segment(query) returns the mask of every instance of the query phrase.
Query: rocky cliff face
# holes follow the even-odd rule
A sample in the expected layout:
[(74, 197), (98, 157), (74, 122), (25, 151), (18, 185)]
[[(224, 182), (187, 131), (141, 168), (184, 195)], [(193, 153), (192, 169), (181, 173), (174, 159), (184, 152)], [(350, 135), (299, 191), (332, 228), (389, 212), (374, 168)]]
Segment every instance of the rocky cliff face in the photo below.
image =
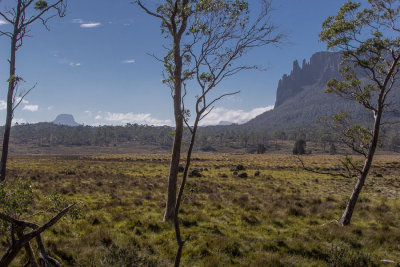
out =
[(56, 118), (52, 123), (59, 125), (72, 126), (79, 126), (79, 124), (75, 121), (73, 116), (69, 114), (61, 114), (56, 117)]
[[(297, 60), (293, 64), (293, 69), (289, 75), (284, 75), (278, 84), (276, 101), (274, 109), (266, 112), (260, 115), (243, 125), (243, 127), (258, 129), (270, 129), (273, 131), (278, 129), (311, 128), (319, 126), (316, 121), (325, 116), (330, 116), (339, 112), (347, 112), (356, 122), (371, 121), (372, 112), (370, 112), (354, 101), (348, 101), (333, 94), (325, 94), (327, 80), (328, 81), (333, 78), (341, 79), (341, 75), (339, 71), (341, 59), (340, 54), (327, 52), (320, 52), (313, 55), (309, 62), (303, 61), (301, 68)], [(390, 95), (390, 101), (393, 107), (400, 108), (400, 80), (397, 87), (393, 89)], [(399, 114), (390, 113), (386, 115), (400, 119)]]
[(338, 53), (320, 52), (312, 56), (308, 63), (304, 59), (300, 68), (298, 61), (294, 61), (292, 72), (288, 75), (284, 75), (278, 84), (275, 108), (279, 107), (281, 105), (287, 100), (294, 97), (303, 90), (305, 86), (312, 84), (318, 84), (325, 85), (327, 81), (334, 77), (339, 78), (339, 67), (341, 59), (340, 55)]

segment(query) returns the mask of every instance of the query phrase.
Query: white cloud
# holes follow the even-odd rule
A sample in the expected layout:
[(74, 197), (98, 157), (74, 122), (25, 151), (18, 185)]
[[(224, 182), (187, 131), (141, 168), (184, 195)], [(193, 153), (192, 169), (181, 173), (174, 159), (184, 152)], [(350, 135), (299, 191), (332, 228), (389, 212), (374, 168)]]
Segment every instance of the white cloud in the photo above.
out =
[(98, 27), (102, 25), (100, 22), (86, 22), (82, 19), (78, 18), (75, 19), (72, 19), (72, 23), (79, 24), (80, 24), (81, 29), (82, 28), (94, 28)]
[(7, 22), (1, 19), (0, 20), (0, 25), (4, 25), (8, 23)]
[(4, 110), (7, 108), (7, 104), (6, 101), (2, 100), (0, 100), (0, 110)]
[(22, 110), (26, 110), (29, 111), (34, 112), (38, 111), (39, 107), (38, 105), (25, 105)]
[(23, 118), (19, 118), (19, 119), (14, 118), (12, 122), (13, 125), (18, 124), (26, 123), (26, 122)]
[(169, 120), (160, 120), (152, 117), (150, 113), (144, 114), (124, 113), (118, 113), (104, 112), (104, 116), (98, 115), (94, 118), (97, 120), (103, 120), (110, 123), (119, 125), (123, 125), (129, 123), (145, 124), (149, 125), (160, 126), (167, 125), (171, 125), (171, 121)]
[(128, 59), (121, 62), (124, 64), (131, 64), (135, 63), (135, 60), (133, 59)]
[(67, 65), (68, 65), (72, 67), (78, 67), (82, 65), (80, 62), (74, 62), (67, 59), (60, 59), (56, 61), (60, 64)]
[(75, 62), (71, 62), (67, 65), (70, 65), (72, 67), (78, 67), (82, 64), (80, 62), (76, 63)]
[(85, 22), (81, 19), (77, 18), (78, 19), (72, 19), (72, 23), (82, 24)]
[(48, 109), (47, 110), (51, 111), (52, 109), (53, 111), (54, 106), (50, 106), (46, 108)]
[(16, 103), (19, 103), (21, 101), (22, 104), (27, 104), (30, 102), (26, 100), (21, 98), (22, 97), (18, 97), (15, 99)]
[(246, 122), (265, 112), (273, 109), (273, 105), (265, 107), (257, 108), (248, 111), (238, 110), (234, 110), (222, 108), (216, 108), (211, 111), (211, 113), (206, 116), (200, 123), (202, 126), (207, 125), (217, 125), (223, 122), (236, 123), (241, 124)]
[(81, 63), (77, 62), (79, 63), (70, 62), (69, 65), (69, 66), (73, 67), (77, 67), (81, 66)]
[(79, 26), (82, 28), (93, 28), (101, 26), (101, 23), (97, 22), (93, 23), (83, 23)]
[(60, 55), (60, 51), (56, 50), (49, 51), (49, 53), (54, 57), (59, 57)]

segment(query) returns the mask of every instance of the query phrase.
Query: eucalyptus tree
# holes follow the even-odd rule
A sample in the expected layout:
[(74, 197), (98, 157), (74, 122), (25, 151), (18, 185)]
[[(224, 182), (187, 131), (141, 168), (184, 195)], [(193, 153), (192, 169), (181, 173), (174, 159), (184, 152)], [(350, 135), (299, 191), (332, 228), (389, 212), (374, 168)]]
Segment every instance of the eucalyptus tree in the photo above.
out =
[(10, 38), (10, 47), (9, 70), (7, 99), (6, 118), (2, 149), (2, 154), (0, 162), (0, 181), (4, 181), (6, 176), (6, 167), (8, 155), (8, 150), (12, 121), (14, 112), (23, 99), (33, 88), (21, 93), (18, 92), (19, 84), (23, 81), (22, 77), (16, 76), (16, 56), (17, 52), (23, 45), (24, 38), (29, 36), (31, 25), (36, 22), (40, 22), (48, 29), (47, 24), (48, 20), (56, 16), (62, 17), (65, 16), (66, 4), (66, 0), (55, 0), (51, 1), (37, 0), (15, 0), (11, 7), (8, 8), (9, 2), (3, 3), (5, 7), (0, 12), (0, 18), (3, 18), (8, 25), (3, 26), (9, 29), (6, 30), (0, 29), (0, 36), (4, 36)]
[[(253, 18), (250, 15), (249, 3), (245, 1), (221, 1), (217, 0), (177, 1), (165, 1), (155, 12), (151, 11), (139, 0), (137, 4), (149, 14), (162, 20), (161, 31), (173, 40), (169, 52), (162, 60), (165, 67), (164, 81), (171, 89), (174, 102), (174, 110), (176, 124), (174, 145), (172, 154), (166, 210), (163, 220), (169, 220), (173, 219), (178, 247), (174, 266), (179, 266), (183, 247), (185, 242), (181, 235), (178, 216), (190, 164), (197, 131), (200, 121), (212, 111), (215, 103), (225, 97), (239, 93), (239, 91), (211, 94), (224, 80), (246, 70), (257, 69), (256, 65), (248, 65), (238, 61), (251, 49), (277, 43), (281, 40), (282, 35), (276, 32), (276, 27), (271, 23), (270, 16), (271, 5), (269, 1), (260, 1), (261, 11), (257, 17)], [(176, 197), (178, 171), (175, 171), (179, 164), (183, 125), (190, 131), (191, 137), (186, 157), (185, 166), (177, 198)], [(194, 121), (190, 117), (191, 111), (185, 105), (185, 99), (189, 89), (192, 93), (198, 87), (194, 110)]]
[(179, 169), (183, 131), (183, 119), (181, 106), (182, 94), (182, 84), (188, 77), (183, 75), (184, 73), (183, 69), (184, 57), (182, 53), (182, 39), (187, 31), (188, 20), (192, 12), (192, 1), (186, 0), (171, 0), (163, 1), (163, 4), (159, 5), (154, 12), (144, 5), (143, 1), (137, 0), (137, 4), (150, 15), (161, 20), (161, 30), (163, 34), (172, 39), (171, 47), (164, 59), (164, 66), (168, 75), (167, 79), (170, 85), (173, 102), (175, 122), (175, 126), (173, 146), (168, 181), (168, 189), (166, 207), (164, 217), (164, 221), (171, 221), (174, 217), (174, 209), (176, 201), (177, 184), (177, 180)]
[[(269, 16), (270, 4), (266, 1), (259, 1), (265, 4), (259, 17), (250, 23), (248, 2), (240, 0), (231, 1), (213, 0), (165, 0), (153, 10), (141, 0), (135, 1), (145, 12), (161, 21), (161, 32), (171, 41), (168, 52), (162, 59), (158, 58), (164, 65), (164, 83), (170, 87), (174, 105), (175, 128), (168, 183), (167, 202), (163, 221), (173, 221), (175, 214), (175, 208), (177, 201), (177, 187), (178, 171), (181, 154), (182, 138), (184, 125), (188, 123), (187, 117), (189, 113), (185, 106), (184, 99), (187, 94), (186, 85), (191, 79), (195, 79), (201, 90), (196, 100), (196, 117), (200, 114), (198, 121), (207, 114), (214, 103), (225, 95), (213, 99), (207, 103), (206, 96), (210, 91), (221, 83), (224, 79), (232, 76), (243, 70), (256, 68), (256, 66), (234, 65), (235, 61), (244, 56), (249, 49), (279, 42), (281, 35), (274, 35), (275, 27), (270, 23)], [(195, 134), (193, 128), (187, 127)], [(196, 120), (193, 124), (197, 127)]]
[(364, 162), (360, 165), (347, 161), (349, 166), (357, 173), (358, 178), (354, 189), (339, 223), (344, 226), (349, 224), (358, 198), (370, 170), (379, 140), (381, 127), (384, 122), (383, 114), (394, 110), (391, 94), (394, 90), (399, 90), (400, 50), (400, 26), (399, 20), (400, 0), (368, 0), (367, 8), (362, 8), (360, 3), (349, 1), (342, 6), (336, 16), (328, 17), (322, 26), (323, 29), (320, 34), (321, 41), (327, 42), (327, 49), (341, 52), (343, 56), (341, 71), (344, 79), (340, 81), (333, 79), (327, 83), (327, 93), (333, 93), (356, 102), (360, 104), (374, 116), (371, 122), (372, 127), (344, 123), (348, 121), (347, 114), (342, 113), (335, 116), (336, 127), (342, 130), (341, 140), (355, 152), (364, 157)]

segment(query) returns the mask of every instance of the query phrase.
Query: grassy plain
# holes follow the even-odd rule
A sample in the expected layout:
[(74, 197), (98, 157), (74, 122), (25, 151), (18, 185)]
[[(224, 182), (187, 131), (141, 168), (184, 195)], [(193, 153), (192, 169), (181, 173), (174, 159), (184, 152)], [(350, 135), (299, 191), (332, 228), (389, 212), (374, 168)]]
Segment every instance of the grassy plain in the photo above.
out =
[[(356, 207), (351, 226), (343, 228), (329, 222), (339, 218), (356, 180), (307, 172), (301, 169), (295, 156), (281, 154), (267, 155), (198, 154), (194, 156), (192, 168), (200, 171), (203, 177), (189, 178), (181, 213), (183, 235), (189, 238), (184, 248), (182, 266), (381, 266), (384, 259), (395, 262), (387, 266), (400, 266), (400, 156), (378, 156), (373, 169)], [(43, 206), (45, 195), (57, 190), (70, 201), (82, 201), (85, 217), (75, 221), (64, 219), (45, 234), (44, 238), (51, 255), (63, 262), (67, 266), (170, 266), (173, 262), (176, 246), (172, 224), (162, 223), (169, 159), (168, 155), (135, 155), (77, 156), (12, 156), (10, 163), (10, 177), (20, 177), (32, 180), (36, 192), (42, 195), (35, 201), (38, 207)], [(310, 155), (303, 158), (306, 164), (315, 169), (336, 172), (339, 156)], [(233, 173), (237, 165), (243, 165), (246, 169)], [(21, 254), (15, 266), (20, 266), (24, 259)], [(0, 245), (0, 252), (4, 251), (4, 239)], [(248, 177), (242, 178), (237, 176), (245, 172)]]

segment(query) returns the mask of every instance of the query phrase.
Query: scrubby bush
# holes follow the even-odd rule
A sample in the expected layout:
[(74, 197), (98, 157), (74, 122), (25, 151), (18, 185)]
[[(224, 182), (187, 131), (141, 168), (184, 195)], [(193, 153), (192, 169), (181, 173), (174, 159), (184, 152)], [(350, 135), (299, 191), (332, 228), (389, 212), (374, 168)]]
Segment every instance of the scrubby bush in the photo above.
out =
[(300, 139), (296, 141), (293, 149), (293, 154), (297, 155), (301, 155), (305, 154), (306, 141), (302, 140), (304, 139)]
[(331, 143), (329, 152), (331, 155), (335, 155), (337, 152), (336, 146), (332, 143)]

